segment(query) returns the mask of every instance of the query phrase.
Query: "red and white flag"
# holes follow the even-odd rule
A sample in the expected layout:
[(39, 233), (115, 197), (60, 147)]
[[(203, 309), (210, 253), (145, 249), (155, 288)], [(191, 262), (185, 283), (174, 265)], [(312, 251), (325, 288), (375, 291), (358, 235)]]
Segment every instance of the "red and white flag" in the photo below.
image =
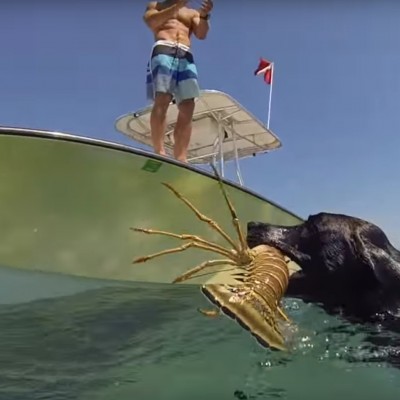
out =
[(254, 75), (259, 75), (264, 74), (264, 80), (267, 84), (271, 84), (272, 83), (273, 73), (273, 63), (265, 59), (261, 58), (259, 64), (257, 68), (254, 72)]

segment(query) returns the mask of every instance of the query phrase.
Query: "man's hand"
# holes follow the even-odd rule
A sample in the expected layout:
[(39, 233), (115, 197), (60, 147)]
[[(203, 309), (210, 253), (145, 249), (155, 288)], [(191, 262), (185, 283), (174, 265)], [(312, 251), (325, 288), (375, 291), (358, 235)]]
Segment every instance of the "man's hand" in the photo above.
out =
[(194, 19), (194, 27), (193, 31), (196, 37), (201, 40), (205, 39), (208, 33), (209, 29), (209, 23), (205, 20), (209, 19), (205, 17), (207, 17), (213, 8), (213, 0), (204, 0), (200, 8), (197, 12), (197, 16)]
[(204, 17), (210, 13), (213, 8), (213, 1), (211, 0), (204, 0), (200, 9), (199, 10), (200, 16)]
[(168, 19), (177, 17), (177, 13), (179, 9), (185, 6), (188, 0), (176, 0), (172, 2), (166, 7), (164, 9), (163, 7), (159, 8), (157, 1), (152, 1), (148, 3), (145, 13), (143, 17), (145, 22), (154, 32), (168, 20)]

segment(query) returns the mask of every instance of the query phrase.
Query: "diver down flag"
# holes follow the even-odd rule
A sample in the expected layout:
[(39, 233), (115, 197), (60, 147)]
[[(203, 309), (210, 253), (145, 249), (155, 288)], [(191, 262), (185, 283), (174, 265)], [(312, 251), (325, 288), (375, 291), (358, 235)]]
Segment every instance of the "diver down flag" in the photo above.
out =
[(267, 127), (269, 130), (270, 121), (271, 109), (272, 95), (273, 79), (274, 67), (274, 63), (267, 60), (261, 57), (257, 68), (254, 72), (254, 75), (258, 76), (259, 75), (263, 75), (264, 81), (265, 83), (269, 85), (269, 91), (268, 110), (268, 114)]
[(261, 58), (260, 59), (259, 64), (257, 68), (254, 72), (254, 75), (259, 75), (264, 74), (264, 80), (267, 84), (271, 84), (272, 82), (273, 68), (273, 63), (265, 59)]

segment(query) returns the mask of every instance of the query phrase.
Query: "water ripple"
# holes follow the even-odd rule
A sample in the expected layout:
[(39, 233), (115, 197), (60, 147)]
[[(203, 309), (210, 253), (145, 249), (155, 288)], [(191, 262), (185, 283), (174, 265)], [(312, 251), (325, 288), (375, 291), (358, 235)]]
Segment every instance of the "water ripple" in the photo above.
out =
[(328, 317), (320, 308), (289, 299), (285, 300), (286, 311), (295, 324), (286, 329), (291, 351), (285, 353), (262, 349), (250, 335), (227, 317), (207, 319), (196, 310), (208, 303), (194, 286), (139, 286), (137, 287), (111, 287), (97, 289), (69, 296), (21, 304), (0, 306), (0, 400), (79, 399), (91, 400), (106, 399), (117, 395), (118, 400), (131, 399), (133, 395), (169, 400), (181, 398), (256, 399), (295, 399), (294, 394), (311, 389), (304, 383), (310, 380), (305, 372), (319, 376), (320, 382), (338, 379), (343, 383), (347, 374), (375, 371), (374, 379), (378, 379), (377, 371), (382, 370), (388, 379), (400, 378), (387, 365), (388, 359), (400, 358), (399, 349), (393, 336), (389, 336), (378, 328), (368, 328), (344, 322), (339, 318)]

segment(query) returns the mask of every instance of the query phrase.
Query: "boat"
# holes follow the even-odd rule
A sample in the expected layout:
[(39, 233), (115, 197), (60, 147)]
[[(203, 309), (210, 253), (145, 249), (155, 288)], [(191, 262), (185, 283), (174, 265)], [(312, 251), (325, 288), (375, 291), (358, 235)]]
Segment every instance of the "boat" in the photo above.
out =
[[(283, 145), (275, 134), (227, 93), (213, 90), (203, 90), (196, 101), (188, 164), (181, 163), (172, 159), (173, 134), (178, 108), (172, 103), (167, 116), (167, 131), (165, 137), (167, 156), (158, 156), (149, 150), (62, 132), (12, 127), (0, 127), (0, 222), (1, 229), (0, 252), (0, 267), (15, 270), (33, 271), (112, 281), (170, 283), (177, 275), (210, 257), (208, 253), (196, 248), (154, 259), (140, 265), (132, 264), (133, 258), (181, 245), (179, 240), (165, 236), (147, 235), (132, 231), (131, 227), (153, 228), (171, 232), (196, 234), (225, 245), (221, 238), (163, 186), (163, 181), (171, 184), (198, 207), (200, 211), (218, 222), (231, 236), (235, 235), (230, 214), (225, 204), (214, 171), (206, 169), (212, 164), (216, 166), (244, 227), (247, 221), (256, 220), (289, 226), (303, 222), (302, 218), (246, 187), (240, 169), (240, 160), (277, 150)], [(149, 124), (151, 104), (141, 109), (118, 117), (114, 124), (118, 132), (141, 144), (151, 146)], [(217, 271), (213, 274), (187, 281), (186, 284), (209, 283), (226, 283), (229, 278), (225, 271)], [(226, 163), (234, 163), (237, 181), (226, 179), (225, 172)]]

